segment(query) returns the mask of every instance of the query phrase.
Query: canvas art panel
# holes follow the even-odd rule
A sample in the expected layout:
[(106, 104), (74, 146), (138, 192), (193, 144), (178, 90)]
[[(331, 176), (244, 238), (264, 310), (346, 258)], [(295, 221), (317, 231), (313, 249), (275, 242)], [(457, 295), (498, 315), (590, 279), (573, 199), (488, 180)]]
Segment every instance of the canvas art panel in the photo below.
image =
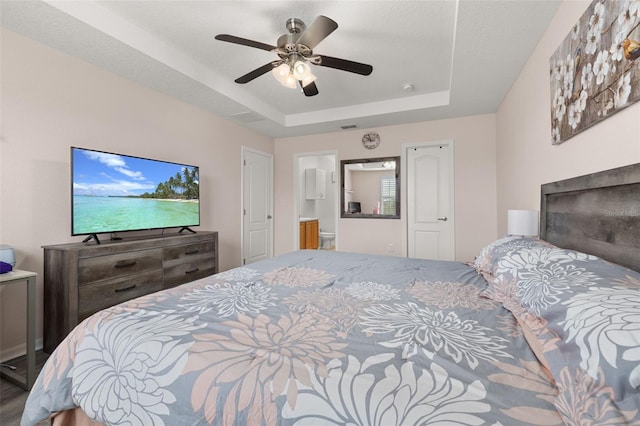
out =
[(584, 130), (632, 104), (640, 99), (640, 0), (594, 0), (550, 59), (551, 119), (552, 143), (559, 144)]

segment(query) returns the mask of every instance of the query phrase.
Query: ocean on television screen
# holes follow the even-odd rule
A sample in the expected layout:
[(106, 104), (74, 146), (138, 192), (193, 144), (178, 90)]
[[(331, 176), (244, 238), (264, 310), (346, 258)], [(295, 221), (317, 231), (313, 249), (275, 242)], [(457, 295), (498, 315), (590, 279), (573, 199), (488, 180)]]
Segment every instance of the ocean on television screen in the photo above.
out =
[(74, 196), (74, 234), (96, 233), (159, 228), (167, 228), (199, 224), (199, 206), (197, 200), (180, 200), (122, 197), (106, 197)]

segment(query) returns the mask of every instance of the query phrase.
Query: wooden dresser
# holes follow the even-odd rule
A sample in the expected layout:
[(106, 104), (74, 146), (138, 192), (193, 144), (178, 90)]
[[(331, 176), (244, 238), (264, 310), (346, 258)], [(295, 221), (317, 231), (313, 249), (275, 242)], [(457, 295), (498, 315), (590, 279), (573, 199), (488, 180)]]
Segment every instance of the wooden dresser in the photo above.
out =
[(78, 243), (44, 246), (44, 352), (51, 353), (62, 340), (78, 323), (97, 311), (134, 298), (201, 278), (218, 272), (218, 232), (199, 231), (195, 234), (175, 235), (95, 244)]

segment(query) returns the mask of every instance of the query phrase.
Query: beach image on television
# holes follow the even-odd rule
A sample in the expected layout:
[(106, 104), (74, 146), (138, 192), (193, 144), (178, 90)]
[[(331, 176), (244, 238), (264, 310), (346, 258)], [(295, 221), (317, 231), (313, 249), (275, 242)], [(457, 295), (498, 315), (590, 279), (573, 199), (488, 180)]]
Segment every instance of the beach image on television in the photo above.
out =
[(72, 234), (76, 235), (150, 229), (194, 226), (199, 225), (199, 167), (156, 160), (134, 157), (72, 147)]

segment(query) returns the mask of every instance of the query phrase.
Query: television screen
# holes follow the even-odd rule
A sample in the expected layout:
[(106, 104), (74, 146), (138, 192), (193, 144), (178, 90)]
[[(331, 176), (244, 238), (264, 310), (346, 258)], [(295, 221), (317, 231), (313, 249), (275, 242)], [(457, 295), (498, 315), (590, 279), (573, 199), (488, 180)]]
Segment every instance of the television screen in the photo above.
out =
[(94, 235), (100, 233), (179, 227), (199, 226), (200, 222), (199, 195), (199, 168), (196, 166), (136, 157), (81, 148), (71, 146), (72, 205), (71, 209), (72, 235)]

